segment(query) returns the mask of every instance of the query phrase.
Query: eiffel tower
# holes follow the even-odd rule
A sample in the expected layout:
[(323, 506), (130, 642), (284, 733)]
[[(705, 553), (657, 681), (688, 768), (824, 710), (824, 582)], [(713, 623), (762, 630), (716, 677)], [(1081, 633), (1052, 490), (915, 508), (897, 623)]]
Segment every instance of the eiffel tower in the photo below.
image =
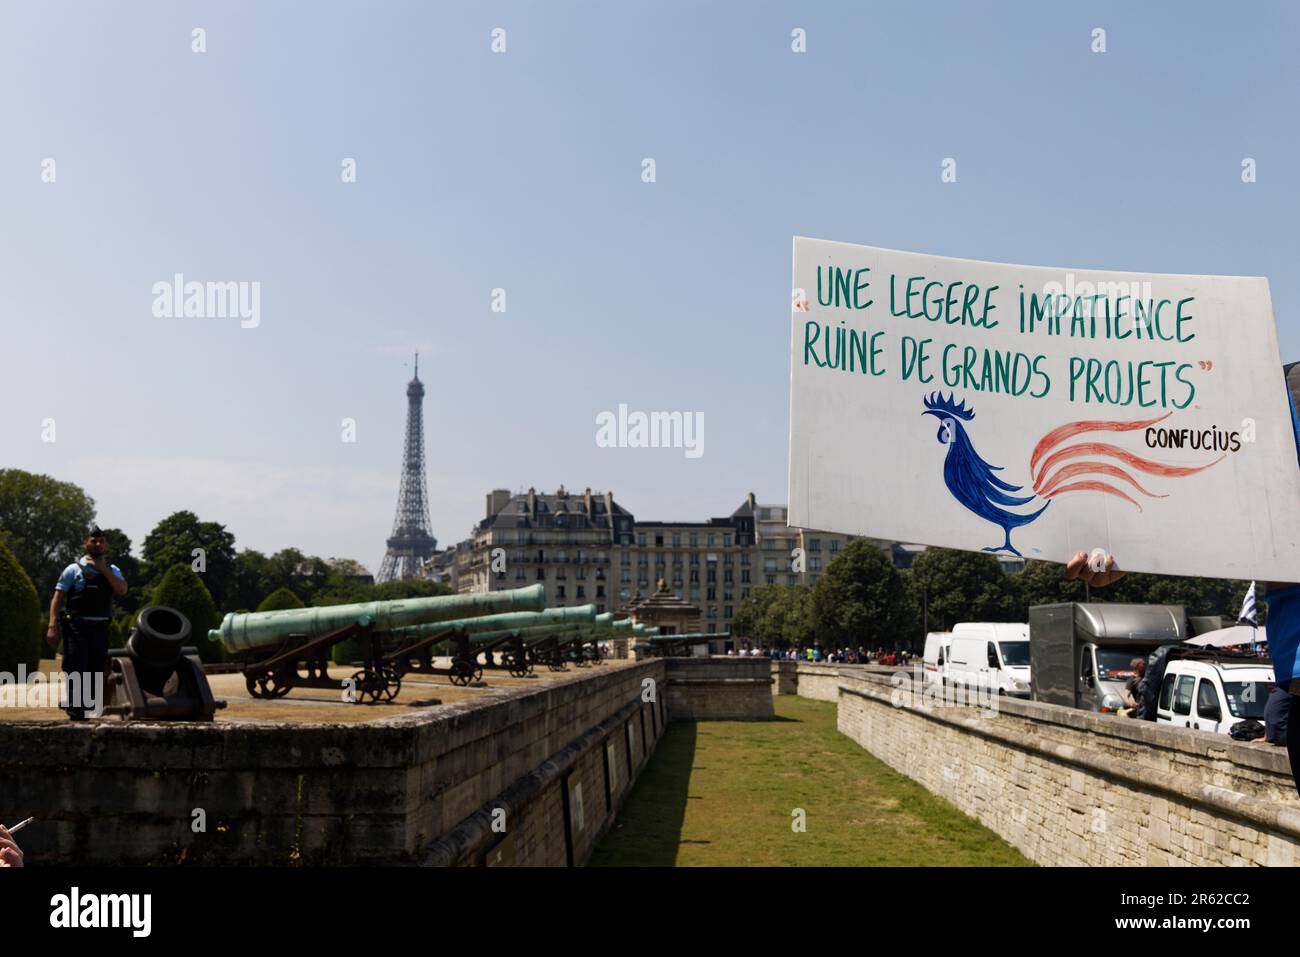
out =
[(395, 520), (376, 582), (385, 582), (423, 577), (423, 565), (435, 552), (437, 543), (431, 531), (426, 480), (422, 412), (424, 387), (418, 377), (418, 352), (415, 357), (415, 374), (405, 390), (408, 400), (404, 455)]

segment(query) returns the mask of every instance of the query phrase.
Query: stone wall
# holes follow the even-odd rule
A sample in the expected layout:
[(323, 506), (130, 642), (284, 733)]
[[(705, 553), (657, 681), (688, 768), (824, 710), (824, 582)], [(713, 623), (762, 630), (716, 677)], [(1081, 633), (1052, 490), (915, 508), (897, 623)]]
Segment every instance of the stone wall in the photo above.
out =
[(837, 701), (839, 697), (840, 672), (841, 666), (847, 670), (849, 666), (803, 662), (795, 662), (796, 672), (796, 693), (800, 696), (823, 701)]
[(433, 866), (541, 866), (580, 865), (586, 861), (598, 840), (611, 825), (621, 805), (654, 750), (665, 727), (666, 705), (658, 692), (651, 703), (638, 697), (485, 803), (427, 847), (421, 863)]
[(770, 720), (775, 717), (771, 689), (773, 681), (772, 663), (766, 658), (717, 656), (708, 658), (680, 657), (659, 659), (665, 663), (669, 720)]
[(798, 662), (782, 660), (772, 660), (771, 664), (772, 684), (771, 691), (773, 695), (789, 694), (798, 695)]
[[(997, 711), (939, 706), (900, 694), (889, 677), (845, 668), (839, 678), (838, 729), (880, 759), (982, 822), (1035, 862), (1048, 865), (1292, 865), (1300, 863), (1300, 809), (1284, 749), (1235, 742), (1226, 736), (1141, 722), (1035, 702), (999, 698)], [(825, 686), (799, 669), (799, 691), (822, 697)]]
[[(23, 845), (31, 860), (47, 864), (70, 863), (476, 863), (494, 853), (498, 863), (562, 865), (584, 861), (660, 737), (667, 714), (663, 691), (664, 662), (596, 668), (569, 681), (485, 692), (483, 698), (362, 724), (308, 724), (0, 723), (0, 803), (20, 816), (36, 815), (42, 823), (25, 831)], [(656, 681), (655, 703), (642, 702), (645, 678)], [(504, 813), (505, 832), (489, 826)], [(489, 827), (476, 828), (486, 814)]]
[(907, 667), (888, 667), (876, 665), (853, 665), (774, 660), (771, 663), (773, 682), (772, 694), (792, 694), (824, 701), (839, 701), (839, 675), (844, 674), (872, 673), (890, 675), (900, 671), (910, 673)]

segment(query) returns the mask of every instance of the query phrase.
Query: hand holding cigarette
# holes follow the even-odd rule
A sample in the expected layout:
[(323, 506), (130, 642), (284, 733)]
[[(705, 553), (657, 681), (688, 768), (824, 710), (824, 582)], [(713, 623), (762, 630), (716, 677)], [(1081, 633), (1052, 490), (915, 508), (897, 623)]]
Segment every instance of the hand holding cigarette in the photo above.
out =
[(23, 867), (23, 852), (18, 846), (12, 835), (23, 827), (32, 822), (35, 818), (28, 818), (13, 828), (12, 830), (0, 824), (0, 867)]

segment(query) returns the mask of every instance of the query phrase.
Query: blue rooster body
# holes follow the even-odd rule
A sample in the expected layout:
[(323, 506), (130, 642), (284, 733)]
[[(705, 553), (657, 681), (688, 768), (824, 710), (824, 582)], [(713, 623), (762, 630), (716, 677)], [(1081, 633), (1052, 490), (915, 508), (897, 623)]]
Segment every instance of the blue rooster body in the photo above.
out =
[(944, 481), (953, 496), (967, 509), (1004, 530), (1004, 544), (982, 549), (991, 552), (1006, 550), (1019, 557), (1021, 553), (1010, 543), (1011, 530), (1034, 521), (1047, 507), (1050, 501), (1035, 511), (1024, 513), (1012, 512), (1001, 506), (1023, 506), (1033, 501), (1036, 495), (1018, 496), (1007, 493), (1019, 492), (1022, 487), (1008, 483), (993, 474), (1003, 469), (988, 463), (976, 452), (961, 422), (973, 419), (974, 413), (963, 404), (954, 404), (952, 397), (945, 399), (941, 395), (926, 399), (924, 414), (935, 415), (942, 420), (937, 439), (948, 446), (943, 468)]

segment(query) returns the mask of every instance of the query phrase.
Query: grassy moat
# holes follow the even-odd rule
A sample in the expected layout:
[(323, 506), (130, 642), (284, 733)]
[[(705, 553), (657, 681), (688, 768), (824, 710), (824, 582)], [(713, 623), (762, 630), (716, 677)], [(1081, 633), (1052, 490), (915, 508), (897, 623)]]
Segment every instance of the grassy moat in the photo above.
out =
[[(836, 705), (785, 694), (775, 698), (775, 722), (672, 722), (614, 824), (593, 853), (589, 866), (1028, 866), (1030, 862), (990, 830), (895, 771), (836, 730)], [(803, 809), (806, 829), (798, 833), (793, 827), (796, 809)]]

